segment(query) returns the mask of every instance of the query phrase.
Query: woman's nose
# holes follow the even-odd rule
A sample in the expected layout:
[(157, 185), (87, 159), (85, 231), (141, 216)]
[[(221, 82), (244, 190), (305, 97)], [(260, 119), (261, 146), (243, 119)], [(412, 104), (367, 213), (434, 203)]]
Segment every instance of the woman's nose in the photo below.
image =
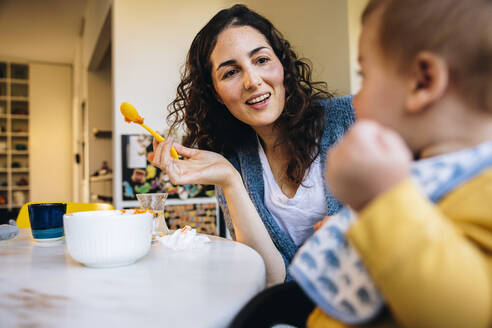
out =
[(247, 90), (258, 87), (262, 83), (262, 79), (261, 78), (255, 71), (251, 69), (252, 70), (245, 70), (244, 79), (243, 77), (244, 88)]

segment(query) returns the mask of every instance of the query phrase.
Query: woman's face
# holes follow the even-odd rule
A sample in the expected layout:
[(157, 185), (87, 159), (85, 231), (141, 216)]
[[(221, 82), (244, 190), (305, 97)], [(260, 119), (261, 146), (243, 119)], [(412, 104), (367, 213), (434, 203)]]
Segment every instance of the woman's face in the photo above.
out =
[(220, 101), (226, 106), (233, 116), (242, 122), (249, 125), (257, 132), (271, 130), (274, 123), (282, 113), (285, 101), (284, 74), (283, 66), (264, 36), (257, 30), (249, 26), (233, 26), (222, 31), (218, 36), (216, 45), (211, 54), (210, 60), (212, 65), (211, 73), (214, 86)]

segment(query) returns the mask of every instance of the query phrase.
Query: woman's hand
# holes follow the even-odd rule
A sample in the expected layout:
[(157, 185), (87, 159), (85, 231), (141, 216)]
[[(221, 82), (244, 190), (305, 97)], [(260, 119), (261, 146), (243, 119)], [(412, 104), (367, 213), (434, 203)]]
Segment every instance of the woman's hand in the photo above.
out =
[(341, 201), (358, 211), (374, 198), (393, 187), (409, 175), (411, 159), (411, 154), (401, 137), (394, 132), (372, 121), (365, 120), (354, 124), (340, 142), (332, 148), (328, 155), (326, 172), (328, 183), (334, 195)]
[[(158, 143), (154, 138), (153, 143), (154, 152), (148, 154), (148, 160), (155, 166), (165, 171), (174, 185), (193, 184), (201, 184), (218, 185), (223, 187), (230, 183), (232, 179), (237, 172), (230, 162), (220, 155), (213, 152), (189, 148), (173, 142), (172, 138), (167, 138), (164, 142)], [(179, 160), (171, 157), (170, 152), (172, 145), (176, 149), (177, 153), (187, 160)]]

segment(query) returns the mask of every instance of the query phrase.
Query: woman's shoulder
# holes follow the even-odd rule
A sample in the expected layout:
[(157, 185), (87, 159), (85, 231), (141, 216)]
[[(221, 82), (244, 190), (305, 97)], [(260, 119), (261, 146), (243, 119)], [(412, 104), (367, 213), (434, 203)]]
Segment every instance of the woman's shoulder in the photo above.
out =
[(318, 100), (319, 105), (325, 110), (325, 114), (327, 118), (338, 119), (347, 119), (352, 121), (355, 119), (354, 114), (354, 110), (353, 106), (352, 101), (353, 96), (349, 95), (350, 96), (337, 97), (327, 98)]
[(341, 97), (336, 97), (319, 100), (319, 104), (325, 112), (325, 118), (326, 126), (325, 128), (332, 131), (341, 129), (341, 130), (345, 131), (355, 120), (354, 110), (352, 102), (352, 96), (345, 96)]

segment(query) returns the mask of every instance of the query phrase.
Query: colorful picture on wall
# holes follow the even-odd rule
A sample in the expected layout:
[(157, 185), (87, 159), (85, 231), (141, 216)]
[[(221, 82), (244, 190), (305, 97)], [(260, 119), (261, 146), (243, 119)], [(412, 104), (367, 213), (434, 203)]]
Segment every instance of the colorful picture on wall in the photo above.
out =
[(168, 199), (183, 199), (205, 197), (215, 197), (215, 191), (214, 186), (206, 185), (190, 185), (176, 186), (171, 183), (167, 175), (158, 168), (154, 167), (147, 159), (147, 154), (152, 151), (152, 136), (144, 134), (136, 135), (122, 135), (122, 178), (123, 200), (136, 200), (136, 193), (168, 192)]

